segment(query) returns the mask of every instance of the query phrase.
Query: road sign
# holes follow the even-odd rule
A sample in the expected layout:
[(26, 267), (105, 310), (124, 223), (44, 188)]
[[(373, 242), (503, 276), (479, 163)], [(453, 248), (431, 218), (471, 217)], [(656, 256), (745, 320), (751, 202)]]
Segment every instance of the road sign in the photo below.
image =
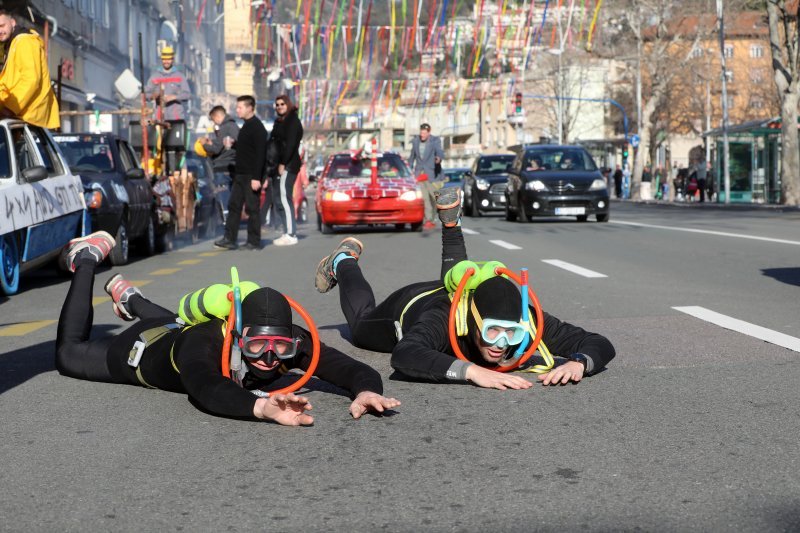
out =
[(638, 147), (640, 143), (640, 139), (639, 135), (635, 134), (634, 134), (630, 136), (630, 143), (633, 148), (637, 148)]

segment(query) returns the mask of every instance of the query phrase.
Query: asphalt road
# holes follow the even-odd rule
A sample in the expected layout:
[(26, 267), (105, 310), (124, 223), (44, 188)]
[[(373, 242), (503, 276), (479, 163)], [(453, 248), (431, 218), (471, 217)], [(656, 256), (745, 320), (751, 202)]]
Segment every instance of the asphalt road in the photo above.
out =
[[(512, 268), (529, 267), (532, 283), (546, 311), (609, 337), (618, 351), (607, 370), (576, 385), (513, 391), (483, 390), (470, 385), (412, 383), (393, 376), (386, 356), (350, 347), (336, 292), (318, 295), (312, 282), (315, 265), (345, 234), (322, 236), (312, 223), (302, 229), (298, 247), (214, 253), (210, 240), (119, 268), (129, 279), (141, 281), (145, 296), (173, 308), (183, 293), (225, 279), (233, 263), (245, 278), (280, 288), (312, 311), (325, 341), (376, 367), (384, 377), (386, 392), (404, 402), (392, 416), (351, 419), (343, 392), (313, 380), (309, 393), (317, 422), (311, 428), (293, 428), (213, 417), (198, 410), (181, 395), (134, 387), (85, 382), (59, 376), (53, 366), (55, 322), (60, 309), (69, 281), (45, 269), (23, 279), (24, 291), (0, 303), (0, 458), (0, 531), (529, 531), (533, 530), (768, 531), (800, 530), (800, 464), (798, 400), (800, 333), (800, 212), (794, 211), (614, 204), (610, 224), (553, 219), (526, 225), (492, 217), (464, 220), (471, 259), (499, 259)], [(379, 299), (401, 285), (439, 276), (439, 232), (357, 231), (365, 246), (361, 264)], [(734, 331), (674, 308), (702, 309), (779, 333), (790, 349), (753, 337), (764, 331), (737, 323)], [(124, 326), (102, 299), (96, 304), (95, 331), (101, 336)], [(585, 277), (562, 267), (564, 263), (588, 269), (599, 277)], [(110, 270), (101, 270), (94, 292), (99, 298)]]

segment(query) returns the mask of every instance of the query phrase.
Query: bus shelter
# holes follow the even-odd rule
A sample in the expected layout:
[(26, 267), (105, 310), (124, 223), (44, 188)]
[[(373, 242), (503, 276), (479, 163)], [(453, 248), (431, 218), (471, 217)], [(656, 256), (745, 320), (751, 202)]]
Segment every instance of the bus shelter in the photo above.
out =
[[(774, 118), (749, 121), (728, 127), (730, 155), (730, 203), (762, 203), (779, 204), (781, 199), (780, 162), (781, 118)], [(724, 148), (722, 127), (705, 133), (706, 142), (711, 143), (715, 153), (713, 171), (718, 202), (725, 202), (724, 177), (722, 172)]]

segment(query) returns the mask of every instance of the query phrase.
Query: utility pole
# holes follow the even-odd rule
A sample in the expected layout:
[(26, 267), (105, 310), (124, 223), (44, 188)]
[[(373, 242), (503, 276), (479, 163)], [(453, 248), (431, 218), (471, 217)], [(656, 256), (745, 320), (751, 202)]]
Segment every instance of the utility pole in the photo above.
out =
[(719, 37), (721, 61), (722, 79), (722, 106), (723, 116), (722, 120), (723, 140), (723, 157), (722, 161), (724, 180), (725, 204), (730, 204), (730, 174), (729, 163), (730, 157), (728, 133), (729, 122), (728, 111), (727, 82), (727, 76), (725, 50), (724, 25), (724, 0), (716, 0), (717, 9), (717, 13), (719, 21)]

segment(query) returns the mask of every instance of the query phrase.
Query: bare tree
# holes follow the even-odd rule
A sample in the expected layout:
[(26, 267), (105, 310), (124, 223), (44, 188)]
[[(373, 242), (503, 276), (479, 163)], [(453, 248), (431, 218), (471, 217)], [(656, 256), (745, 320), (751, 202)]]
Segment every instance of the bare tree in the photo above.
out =
[(774, 78), (781, 104), (782, 137), (781, 146), (781, 202), (786, 205), (800, 205), (800, 149), (798, 145), (798, 103), (800, 99), (800, 31), (798, 31), (798, 0), (787, 2), (783, 0), (767, 0), (767, 9), (769, 21), (770, 45), (772, 54)]

